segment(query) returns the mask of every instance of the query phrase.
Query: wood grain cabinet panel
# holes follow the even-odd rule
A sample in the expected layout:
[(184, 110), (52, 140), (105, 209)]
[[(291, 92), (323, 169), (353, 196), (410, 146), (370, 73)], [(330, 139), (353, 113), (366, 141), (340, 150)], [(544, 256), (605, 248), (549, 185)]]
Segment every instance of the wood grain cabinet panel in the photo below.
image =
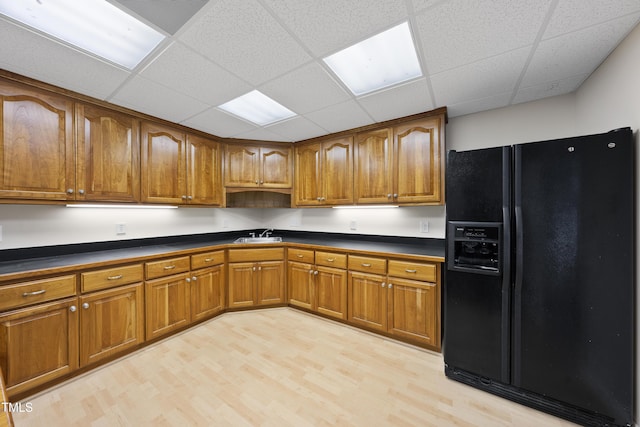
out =
[(228, 283), (228, 308), (234, 308), (250, 307), (255, 305), (255, 293), (254, 276), (255, 262), (239, 262), (237, 263), (230, 263), (228, 267), (229, 274)]
[(136, 282), (142, 282), (144, 279), (144, 272), (142, 264), (135, 264), (133, 265), (120, 266), (81, 273), (81, 290), (83, 293), (111, 288)]
[(135, 118), (106, 109), (83, 104), (76, 104), (77, 137), (77, 156), (76, 163), (77, 189), (76, 200), (127, 202), (140, 202), (140, 160), (139, 121)]
[(285, 302), (285, 289), (286, 280), (284, 262), (284, 248), (261, 248), (259, 249), (237, 249), (229, 250), (228, 255), (229, 264), (228, 269), (229, 273), (228, 284), (228, 308), (234, 308), (251, 307), (255, 306), (281, 304)]
[(191, 310), (190, 287), (187, 279), (190, 277), (188, 273), (184, 273), (145, 282), (146, 333), (146, 339), (149, 340), (166, 334), (180, 328), (187, 326), (191, 320)]
[(388, 313), (388, 295), (385, 276), (350, 271), (348, 277), (348, 320), (352, 323), (372, 329), (382, 331), (387, 331)]
[(347, 204), (353, 204), (353, 137), (336, 138), (318, 143), (307, 144), (295, 147), (295, 165), (296, 175), (295, 206), (327, 206)]
[(284, 189), (292, 187), (293, 171), (293, 161), (292, 148), (285, 145), (279, 147), (240, 145), (227, 144), (225, 151), (225, 162), (224, 183), (225, 187), (247, 188)]
[(75, 155), (73, 133), (73, 102), (67, 98), (0, 81), (0, 97), (2, 117), (0, 140), (0, 198), (60, 201), (74, 200), (76, 187), (75, 174)]
[(190, 281), (191, 287), (191, 316), (193, 321), (201, 320), (212, 316), (217, 313), (222, 312), (225, 308), (225, 289), (226, 285), (225, 276), (225, 269), (223, 263), (215, 266), (206, 268), (202, 268), (191, 272), (191, 277)]
[(187, 179), (186, 202), (189, 204), (198, 205), (221, 206), (223, 197), (222, 192), (221, 148), (219, 143), (211, 140), (193, 135), (187, 135), (187, 168), (186, 175)]
[(288, 300), (289, 304), (307, 309), (312, 310), (314, 306), (313, 296), (315, 280), (314, 271), (314, 266), (311, 264), (293, 261), (289, 261), (287, 266), (288, 280)]
[(396, 278), (390, 278), (388, 286), (390, 295), (390, 317), (388, 329), (391, 334), (422, 342), (436, 347), (440, 347), (439, 332), (439, 318), (437, 287), (435, 283), (422, 282)]
[(179, 204), (186, 199), (186, 135), (171, 127), (144, 121), (141, 126), (141, 133), (142, 149), (141, 153), (142, 175), (142, 201), (150, 203), (162, 203)]
[(381, 204), (393, 202), (393, 133), (391, 128), (376, 130), (357, 134), (354, 151), (355, 155), (354, 178), (355, 202), (359, 204)]
[(143, 283), (133, 284), (80, 296), (80, 365), (84, 366), (123, 352), (144, 342), (144, 292)]
[(55, 302), (43, 304), (28, 308), (0, 314), (0, 367), (5, 376), (7, 392), (10, 397), (70, 373), (78, 368), (78, 301), (75, 297)]
[(394, 128), (394, 195), (395, 201), (401, 204), (444, 204), (444, 139), (441, 135), (443, 127), (443, 118), (435, 117), (405, 124)]
[(0, 311), (21, 307), (54, 300), (76, 295), (76, 275), (67, 275), (50, 278), (21, 282), (0, 287)]
[(316, 271), (319, 273), (315, 276), (316, 285), (315, 290), (315, 306), (314, 310), (329, 317), (346, 320), (347, 318), (347, 271), (341, 269), (319, 266)]

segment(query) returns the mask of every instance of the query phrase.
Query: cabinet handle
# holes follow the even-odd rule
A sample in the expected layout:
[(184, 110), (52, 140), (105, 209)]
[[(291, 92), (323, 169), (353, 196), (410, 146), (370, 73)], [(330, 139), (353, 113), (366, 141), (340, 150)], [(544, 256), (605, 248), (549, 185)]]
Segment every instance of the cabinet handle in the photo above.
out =
[(313, 274), (314, 272), (314, 270), (309, 270), (309, 274)]
[(181, 199), (186, 200), (187, 198), (187, 196), (186, 195), (182, 195), (181, 198)]
[(264, 182), (262, 179), (260, 182), (261, 185), (265, 183)]
[(40, 290), (31, 292), (26, 292), (21, 295), (24, 297), (35, 296), (40, 295), (45, 293), (47, 291), (44, 289)]
[(383, 282), (381, 286), (383, 287), (381, 288), (385, 288), (386, 286), (387, 285)]
[(204, 261), (208, 263), (209, 262), (211, 262), (215, 259), (211, 258), (205, 258)]
[(395, 194), (393, 195), (395, 199), (396, 198), (398, 197), (398, 194)]
[(81, 189), (77, 192), (81, 195), (84, 195), (85, 194), (85, 190), (84, 189)]
[(405, 272), (410, 273), (417, 273), (417, 270), (413, 269), (405, 269)]
[(371, 267), (371, 264), (369, 263), (362, 263), (361, 265), (364, 267)]
[(197, 281), (197, 277), (195, 276), (193, 276), (192, 279), (193, 281)]
[(259, 182), (258, 180), (255, 180), (255, 183), (256, 185), (260, 183)]
[(297, 254), (295, 255), (299, 258), (303, 258), (305, 256), (302, 254)]
[(392, 196), (392, 194), (387, 194), (387, 198), (389, 198), (389, 200)]
[(261, 271), (261, 266), (260, 267), (259, 265), (258, 270)]
[(317, 197), (316, 199), (317, 201), (321, 201), (321, 197)]
[(314, 275), (318, 275), (319, 273), (319, 271), (314, 271)]
[(73, 195), (74, 191), (72, 188), (70, 188), (66, 190), (67, 194), (71, 195), (72, 193)]
[(118, 280), (123, 278), (123, 275), (116, 275), (114, 276), (109, 276), (108, 275), (107, 280)]
[(165, 266), (163, 267), (165, 271), (166, 270), (171, 270), (176, 268), (176, 265), (168, 265), (170, 266)]
[(190, 278), (186, 278), (185, 280), (188, 284), (189, 282), (190, 284), (191, 280)]
[(329, 262), (334, 262), (335, 260), (335, 258), (327, 258), (326, 261)]
[(82, 308), (84, 309), (88, 309), (89, 308), (89, 304), (85, 302), (85, 303), (82, 304)]
[(256, 271), (256, 267), (255, 266), (251, 269), (254, 271)]
[(390, 289), (393, 287), (392, 283), (389, 283), (388, 286), (389, 290)]
[(69, 307), (69, 309), (71, 312), (75, 312), (77, 309), (75, 305), (73, 305)]
[(321, 201), (325, 201), (326, 200), (325, 197), (321, 197), (320, 199)]
[(193, 198), (193, 196), (188, 196), (187, 198), (188, 200), (192, 200)]

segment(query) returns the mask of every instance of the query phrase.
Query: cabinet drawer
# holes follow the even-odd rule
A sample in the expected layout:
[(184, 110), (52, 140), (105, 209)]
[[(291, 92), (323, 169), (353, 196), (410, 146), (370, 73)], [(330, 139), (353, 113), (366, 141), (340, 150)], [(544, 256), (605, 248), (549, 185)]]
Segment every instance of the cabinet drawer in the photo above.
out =
[(83, 273), (81, 275), (81, 292), (87, 292), (110, 288), (130, 283), (140, 282), (144, 280), (142, 264), (123, 266)]
[(315, 256), (315, 261), (316, 265), (347, 269), (347, 254), (334, 253), (330, 252), (316, 251)]
[(182, 257), (162, 260), (161, 261), (147, 262), (145, 265), (147, 279), (151, 279), (170, 275), (185, 272), (190, 270), (190, 258), (186, 256)]
[(348, 269), (358, 271), (379, 274), (386, 274), (386, 259), (362, 256), (352, 255), (348, 255)]
[(69, 275), (58, 277), (26, 282), (10, 285), (0, 287), (0, 311), (43, 302), (76, 295), (76, 275)]
[(437, 268), (435, 263), (424, 263), (403, 261), (393, 260), (389, 260), (388, 271), (389, 276), (412, 279), (421, 281), (436, 282), (437, 276)]
[(221, 251), (216, 251), (199, 254), (191, 256), (191, 269), (193, 270), (203, 268), (220, 264), (224, 263), (224, 250), (219, 250)]
[(284, 260), (284, 248), (264, 248), (262, 249), (235, 249), (229, 250), (228, 257), (229, 262), (261, 261), (280, 260)]
[(294, 248), (288, 248), (288, 260), (313, 264), (314, 262), (314, 252), (313, 250)]

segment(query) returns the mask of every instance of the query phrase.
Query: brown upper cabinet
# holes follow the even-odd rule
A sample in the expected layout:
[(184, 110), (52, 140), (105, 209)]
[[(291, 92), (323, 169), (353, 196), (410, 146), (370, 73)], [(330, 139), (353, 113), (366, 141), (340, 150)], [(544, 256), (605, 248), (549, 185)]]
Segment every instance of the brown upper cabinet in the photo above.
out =
[(299, 206), (316, 206), (353, 204), (353, 136), (335, 138), (320, 142), (300, 145), (295, 147), (295, 194), (294, 205)]
[(111, 110), (83, 104), (76, 104), (77, 139), (77, 155), (76, 166), (77, 189), (76, 200), (130, 202), (136, 202), (140, 200), (140, 162), (139, 121), (133, 117), (115, 112)]
[(444, 116), (441, 115), (399, 124), (393, 127), (362, 132), (357, 134), (354, 150), (355, 156), (354, 178), (355, 200), (356, 204), (382, 204), (386, 203), (411, 205), (426, 204), (444, 204)]
[(11, 199), (34, 199), (56, 201), (74, 200), (76, 191), (75, 172), (75, 158), (73, 134), (73, 101), (64, 97), (34, 90), (15, 84), (10, 84), (0, 81), (0, 97), (2, 110), (0, 142), (0, 197)]
[(225, 161), (224, 186), (229, 187), (261, 189), (259, 188), (284, 189), (290, 189), (292, 185), (293, 166), (292, 157), (292, 149), (290, 145), (267, 146), (254, 146), (239, 144), (226, 144)]
[(153, 203), (188, 204), (209, 205), (216, 206), (221, 204), (222, 196), (220, 181), (220, 152), (219, 143), (193, 135), (189, 135), (170, 127), (150, 122), (143, 122), (141, 126), (142, 142), (142, 153), (141, 157), (142, 169), (141, 179), (142, 185), (142, 201)]

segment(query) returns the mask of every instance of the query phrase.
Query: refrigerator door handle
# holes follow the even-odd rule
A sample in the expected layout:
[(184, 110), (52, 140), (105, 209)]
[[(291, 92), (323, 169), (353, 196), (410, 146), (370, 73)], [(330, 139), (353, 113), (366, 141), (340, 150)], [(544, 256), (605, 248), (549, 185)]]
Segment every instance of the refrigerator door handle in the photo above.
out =
[(511, 179), (511, 159), (512, 153), (510, 147), (504, 147), (502, 154), (502, 196), (503, 204), (502, 209), (503, 225), (502, 248), (501, 259), (502, 257), (502, 305), (501, 309), (502, 317), (501, 321), (502, 325), (501, 329), (502, 333), (501, 340), (502, 344), (501, 359), (501, 381), (507, 384), (510, 382), (511, 370), (510, 362), (511, 354), (511, 294), (512, 266), (511, 255), (512, 235), (511, 200), (512, 196)]
[(521, 352), (522, 314), (521, 310), (522, 304), (522, 290), (524, 274), (523, 270), (524, 264), (523, 224), (522, 205), (522, 170), (521, 147), (517, 145), (514, 148), (514, 211), (515, 233), (515, 253), (514, 266), (515, 272), (513, 294), (513, 309), (512, 313), (513, 319), (512, 328), (512, 384), (519, 387), (521, 383), (522, 356)]

